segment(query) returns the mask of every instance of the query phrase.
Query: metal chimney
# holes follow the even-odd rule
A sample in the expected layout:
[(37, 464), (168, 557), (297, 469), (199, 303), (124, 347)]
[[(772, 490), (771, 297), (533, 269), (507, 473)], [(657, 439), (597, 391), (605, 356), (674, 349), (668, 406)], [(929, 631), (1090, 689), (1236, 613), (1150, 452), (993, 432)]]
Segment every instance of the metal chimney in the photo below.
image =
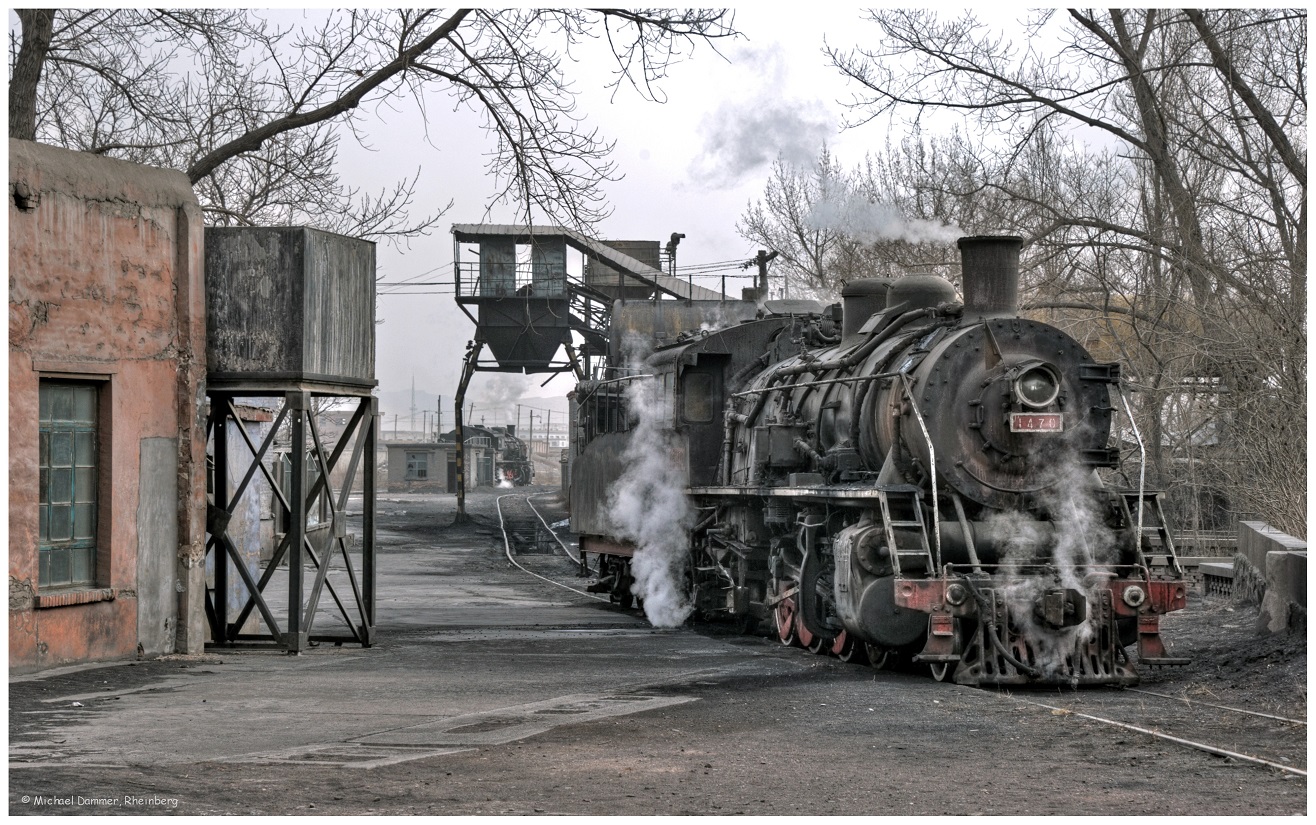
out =
[(852, 343), (859, 338), (859, 330), (873, 314), (883, 312), (887, 306), (887, 298), (892, 282), (890, 278), (875, 277), (855, 280), (847, 284), (842, 291), (843, 311), (843, 344)]
[(1019, 236), (972, 236), (958, 239), (958, 245), (961, 253), (964, 306), (964, 316), (979, 317), (1016, 314), (1018, 309), (1019, 263), (1022, 240)]

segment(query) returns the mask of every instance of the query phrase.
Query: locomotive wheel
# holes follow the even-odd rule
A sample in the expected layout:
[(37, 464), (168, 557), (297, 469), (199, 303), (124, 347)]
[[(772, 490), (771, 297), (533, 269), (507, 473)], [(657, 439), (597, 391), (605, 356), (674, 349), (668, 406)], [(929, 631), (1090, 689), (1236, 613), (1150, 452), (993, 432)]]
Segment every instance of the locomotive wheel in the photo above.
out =
[(946, 681), (951, 672), (950, 663), (941, 662), (943, 663), (933, 663), (929, 666), (933, 679), (938, 682), (942, 682)]
[(857, 641), (842, 629), (831, 646), (831, 652), (843, 662), (850, 663), (863, 663), (867, 662), (865, 644)]
[(794, 600), (788, 597), (779, 602), (774, 610), (774, 618), (778, 638), (781, 643), (788, 646), (796, 646), (798, 642), (796, 628)]
[(895, 651), (865, 642), (864, 647), (870, 666), (875, 671), (882, 671), (891, 668), (894, 664), (896, 660), (896, 655)]
[(807, 649), (811, 652), (817, 654), (825, 654), (830, 652), (831, 648), (831, 643), (819, 636), (815, 636), (808, 646), (807, 644)]
[(814, 633), (804, 625), (800, 615), (798, 609), (793, 609), (794, 617), (795, 633), (798, 645), (814, 652), (818, 652), (815, 646), (817, 639)]

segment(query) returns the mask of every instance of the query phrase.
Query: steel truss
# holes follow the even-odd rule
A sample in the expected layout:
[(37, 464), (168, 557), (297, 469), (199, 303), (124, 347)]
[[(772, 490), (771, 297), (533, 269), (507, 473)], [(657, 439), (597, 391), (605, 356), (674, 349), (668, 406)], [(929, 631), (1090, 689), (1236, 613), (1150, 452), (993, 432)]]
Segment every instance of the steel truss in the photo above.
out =
[[(229, 492), (228, 421), (239, 420), (234, 401), (243, 397), (277, 398), (275, 391), (211, 391), (207, 435), (214, 440), (214, 491), (207, 510), (207, 560), (213, 560), (214, 581), (205, 598), (212, 647), (270, 647), (294, 654), (322, 642), (372, 644), (374, 639), (376, 594), (376, 481), (374, 467), (377, 444), (377, 399), (367, 396), (293, 390), (282, 392), (283, 403), (262, 443), (257, 446), (243, 427), (235, 427), (253, 456), (250, 464), (231, 496)], [(228, 530), (229, 522), (258, 470), (270, 484), (277, 505), (285, 512), (287, 528), (258, 580), (253, 577)], [(326, 451), (312, 409), (312, 397), (357, 398), (358, 404), (332, 451)], [(356, 571), (347, 547), (346, 506), (364, 455), (361, 569)], [(271, 471), (275, 437), (286, 422), (291, 430), (291, 470), (287, 495)], [(311, 509), (323, 494), (328, 501), (331, 521), (326, 540), (318, 548), (307, 531)], [(346, 626), (345, 632), (318, 634), (312, 632), (325, 590)], [(232, 572), (242, 580), (249, 597), (231, 622), (227, 595)], [(341, 559), (351, 593), (340, 593), (328, 575), (336, 559)], [(351, 445), (340, 490), (334, 491), (331, 477)], [(254, 610), (259, 613), (265, 633), (241, 632)], [(286, 592), (271, 585), (282, 570), (287, 576)], [(305, 455), (319, 470), (311, 484)], [(307, 588), (306, 574), (314, 575)]]

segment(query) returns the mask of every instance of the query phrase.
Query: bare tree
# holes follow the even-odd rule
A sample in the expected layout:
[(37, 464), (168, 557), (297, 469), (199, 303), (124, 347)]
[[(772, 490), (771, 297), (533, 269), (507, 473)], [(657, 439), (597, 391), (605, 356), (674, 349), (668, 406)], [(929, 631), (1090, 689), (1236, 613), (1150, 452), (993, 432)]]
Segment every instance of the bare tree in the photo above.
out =
[[(1007, 204), (1000, 229), (1024, 234), (1037, 302), (1071, 314), (1090, 306), (1089, 327), (1104, 317), (1111, 326), (1107, 342), (1125, 351), (1133, 368), (1143, 423), (1157, 441), (1156, 467), (1167, 485), (1198, 481), (1207, 474), (1236, 513), (1262, 517), (1292, 532), (1305, 532), (1305, 503), (1290, 491), (1305, 491), (1306, 342), (1305, 11), (1268, 9), (1038, 12), (1024, 21), (1025, 48), (968, 13), (948, 20), (926, 11), (884, 11), (871, 14), (882, 35), (878, 48), (830, 51), (834, 64), (860, 88), (852, 109), (860, 122), (887, 115), (918, 123), (937, 113), (962, 115), (977, 124), (982, 186), (998, 191)], [(1183, 497), (1201, 502), (1215, 496), (1205, 485)]]
[(779, 252), (778, 274), (794, 291), (832, 299), (846, 283), (859, 278), (893, 275), (903, 270), (937, 268), (945, 272), (953, 240), (962, 232), (949, 222), (954, 211), (966, 212), (968, 200), (930, 197), (931, 189), (916, 186), (917, 175), (947, 175), (939, 145), (925, 144), (918, 134), (878, 156), (870, 155), (862, 166), (847, 172), (825, 147), (810, 169), (797, 169), (778, 159), (761, 200), (750, 205), (736, 226), (743, 238)]
[(605, 41), (616, 61), (610, 87), (629, 86), (653, 98), (668, 65), (687, 56), (696, 44), (736, 35), (726, 11), (482, 9), (313, 12), (296, 24), (278, 25), (256, 12), (221, 9), (178, 10), (19, 10), (19, 28), (11, 31), (11, 135), (185, 171), (195, 186), (209, 220), (226, 225), (298, 221), (352, 234), (396, 238), (426, 232), (440, 216), (408, 217), (417, 175), (370, 195), (343, 185), (334, 167), (342, 134), (363, 140), (366, 118), (409, 104), (426, 113), (438, 105), (466, 107), (480, 113), (495, 142), (486, 162), (498, 183), (498, 200), (510, 202), (524, 218), (538, 217), (586, 229), (608, 212), (599, 185), (615, 177), (607, 139), (582, 127), (568, 70), (573, 51), (596, 39)]
[(779, 158), (774, 164), (761, 201), (749, 205), (737, 225), (737, 230), (746, 240), (777, 252), (779, 256), (772, 269), (772, 280), (780, 280), (782, 293), (786, 295), (833, 295), (852, 270), (852, 265), (841, 262), (855, 246), (843, 233), (819, 218), (818, 210), (827, 204), (841, 202), (850, 194), (850, 188), (845, 172), (824, 146), (811, 169), (797, 169)]

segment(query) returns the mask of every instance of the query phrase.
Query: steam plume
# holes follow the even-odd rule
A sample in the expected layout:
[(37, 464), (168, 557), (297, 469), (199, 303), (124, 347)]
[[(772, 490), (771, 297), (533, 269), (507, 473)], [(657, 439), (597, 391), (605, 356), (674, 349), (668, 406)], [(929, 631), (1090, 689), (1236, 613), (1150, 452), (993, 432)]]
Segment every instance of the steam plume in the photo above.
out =
[(752, 75), (746, 77), (737, 98), (705, 116), (698, 127), (704, 146), (702, 153), (690, 166), (688, 173), (691, 179), (715, 187), (733, 187), (749, 175), (771, 166), (778, 159), (794, 166), (807, 167), (824, 144), (836, 134), (836, 115), (817, 99), (783, 98), (782, 93), (787, 86), (790, 69), (778, 44), (765, 48), (745, 48), (737, 56), (737, 64), (752, 68)]
[[(531, 379), (524, 375), (505, 373), (498, 373), (482, 381), (481, 385), (473, 394), (477, 412), (481, 411), (499, 416), (506, 415), (520, 400), (528, 386)], [(500, 418), (489, 421), (492, 426), (503, 422)]]
[(678, 446), (664, 429), (664, 397), (657, 381), (651, 378), (636, 378), (628, 387), (626, 398), (633, 422), (630, 441), (622, 457), (627, 468), (609, 495), (609, 514), (617, 535), (634, 543), (637, 548), (631, 566), (634, 582), (631, 593), (642, 600), (646, 617), (656, 627), (672, 627), (681, 625), (693, 610), (684, 584), (688, 553), (689, 532), (693, 524), (693, 512), (685, 494), (686, 480), (683, 457)]
[[(1006, 580), (1003, 593), (1019, 632), (1037, 654), (1037, 665), (1049, 675), (1062, 671), (1075, 648), (1091, 639), (1098, 632), (1098, 592), (1105, 579), (1090, 574), (1102, 565), (1114, 564), (1117, 556), (1117, 538), (1104, 522), (1096, 494), (1099, 484), (1091, 470), (1072, 461), (1062, 464), (1048, 488), (1051, 492), (1040, 503), (1050, 514), (1051, 522), (1042, 523), (1023, 513), (1002, 513), (988, 519), (988, 529), (1003, 549), (1002, 560)], [(1057, 586), (1082, 592), (1089, 602), (1087, 621), (1073, 627), (1057, 629), (1038, 624), (1033, 608), (1045, 591)], [(1043, 558), (1055, 572), (1054, 580), (1024, 574), (1023, 567), (1036, 565)]]
[(836, 231), (854, 239), (870, 243), (884, 241), (903, 240), (911, 243), (930, 242), (951, 243), (964, 234), (961, 229), (940, 222), (920, 219), (909, 220), (892, 206), (870, 200), (861, 194), (853, 192), (834, 193), (815, 202), (805, 222), (816, 228)]

